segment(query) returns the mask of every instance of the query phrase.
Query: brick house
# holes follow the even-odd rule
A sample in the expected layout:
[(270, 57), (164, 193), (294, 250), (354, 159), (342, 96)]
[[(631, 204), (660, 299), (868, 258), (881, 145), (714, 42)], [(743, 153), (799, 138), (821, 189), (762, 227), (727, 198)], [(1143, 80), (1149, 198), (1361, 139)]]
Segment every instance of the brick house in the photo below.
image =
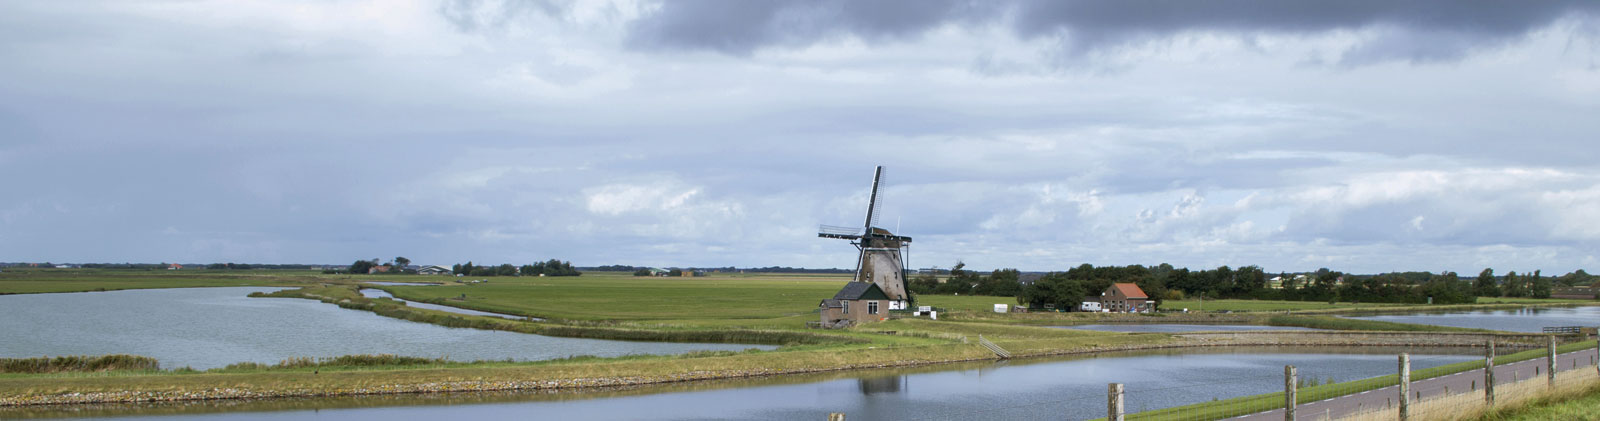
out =
[(868, 282), (849, 282), (831, 299), (822, 300), (819, 306), (821, 322), (825, 328), (839, 328), (864, 322), (887, 320), (890, 299), (876, 283)]
[(1146, 312), (1155, 310), (1153, 304), (1147, 295), (1135, 283), (1113, 283), (1101, 296), (1100, 302), (1103, 309), (1112, 312)]

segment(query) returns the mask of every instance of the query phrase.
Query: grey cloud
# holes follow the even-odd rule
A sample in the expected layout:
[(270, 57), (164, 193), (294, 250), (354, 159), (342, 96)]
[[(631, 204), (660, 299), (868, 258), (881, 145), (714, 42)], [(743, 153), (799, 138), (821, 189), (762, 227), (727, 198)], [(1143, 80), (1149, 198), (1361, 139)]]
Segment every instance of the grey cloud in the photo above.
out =
[(1261, 34), (1315, 35), (1333, 31), (1375, 28), (1384, 30), (1382, 36), (1351, 48), (1340, 61), (1353, 64), (1396, 59), (1423, 62), (1457, 59), (1473, 50), (1511, 41), (1569, 15), (1593, 16), (1600, 4), (1582, 0), (1517, 2), (1428, 0), (1400, 1), (1377, 0), (1288, 2), (1271, 0), (1241, 0), (1206, 2), (1176, 2), (1145, 0), (1105, 2), (1089, 1), (1014, 0), (1001, 2), (921, 1), (902, 2), (722, 1), (664, 2), (659, 12), (634, 22), (629, 37), (635, 48), (707, 49), (740, 56), (766, 46), (799, 47), (850, 34), (871, 41), (912, 38), (945, 24), (987, 25), (999, 23), (1025, 38), (1059, 37), (1069, 56), (1166, 38), (1190, 31), (1214, 31), (1246, 37)]
[(637, 48), (708, 49), (731, 54), (745, 54), (768, 45), (801, 46), (837, 36), (851, 35), (875, 41), (899, 39), (916, 36), (933, 27), (948, 22), (978, 19), (995, 11), (984, 3), (953, 0), (823, 1), (732, 1), (704, 0), (700, 1), (665, 2), (658, 12), (634, 23), (629, 34), (629, 42)]

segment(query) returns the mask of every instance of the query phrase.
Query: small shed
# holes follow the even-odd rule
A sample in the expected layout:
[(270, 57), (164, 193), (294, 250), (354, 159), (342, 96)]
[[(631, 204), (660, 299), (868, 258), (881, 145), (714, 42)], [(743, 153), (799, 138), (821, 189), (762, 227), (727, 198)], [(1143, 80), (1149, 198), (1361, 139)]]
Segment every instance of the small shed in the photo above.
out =
[(1153, 307), (1147, 295), (1134, 283), (1114, 283), (1102, 294), (1101, 303), (1104, 310), (1112, 312), (1145, 312), (1152, 311)]
[(819, 307), (822, 326), (829, 328), (840, 328), (865, 322), (886, 320), (889, 307), (889, 296), (873, 282), (848, 282), (833, 298), (820, 301)]

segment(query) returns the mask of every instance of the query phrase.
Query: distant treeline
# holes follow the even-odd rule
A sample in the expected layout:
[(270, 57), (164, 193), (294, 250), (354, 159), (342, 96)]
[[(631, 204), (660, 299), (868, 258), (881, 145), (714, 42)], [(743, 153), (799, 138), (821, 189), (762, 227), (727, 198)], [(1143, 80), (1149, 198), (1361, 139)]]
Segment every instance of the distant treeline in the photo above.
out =
[[(801, 268), (770, 266), (766, 267), (737, 268), (733, 266), (726, 267), (699, 267), (673, 268), (683, 271), (736, 273), (741, 271), (755, 273), (807, 273), (830, 274), (850, 274), (855, 272), (851, 269), (825, 268)], [(606, 265), (604, 266), (587, 267), (579, 268), (584, 270), (599, 271), (636, 272), (653, 268), (646, 266), (614, 265)]]
[(508, 264), (503, 264), (496, 266), (478, 266), (469, 261), (463, 264), (456, 264), (452, 266), (452, 273), (467, 276), (580, 276), (581, 272), (576, 269), (568, 262), (551, 259), (547, 261), (524, 265), (519, 267)]
[(1155, 301), (1180, 300), (1188, 297), (1261, 299), (1265, 300), (1409, 303), (1474, 303), (1477, 296), (1549, 298), (1553, 285), (1574, 286), (1593, 284), (1597, 278), (1580, 270), (1560, 277), (1542, 277), (1539, 271), (1519, 275), (1513, 272), (1497, 279), (1491, 269), (1485, 269), (1474, 283), (1464, 280), (1455, 273), (1400, 272), (1371, 275), (1349, 275), (1324, 268), (1311, 273), (1270, 275), (1256, 265), (1234, 269), (1227, 266), (1206, 270), (1192, 270), (1164, 264), (1148, 267), (1141, 265), (1098, 267), (1086, 264), (1061, 272), (1051, 272), (1031, 281), (1024, 282), (1020, 272), (1014, 269), (998, 269), (986, 275), (964, 269), (965, 265), (958, 263), (944, 282), (932, 274), (923, 274), (910, 278), (908, 286), (914, 294), (1015, 296), (1020, 304), (1036, 307), (1074, 308), (1087, 297), (1094, 297), (1116, 282), (1134, 283)]

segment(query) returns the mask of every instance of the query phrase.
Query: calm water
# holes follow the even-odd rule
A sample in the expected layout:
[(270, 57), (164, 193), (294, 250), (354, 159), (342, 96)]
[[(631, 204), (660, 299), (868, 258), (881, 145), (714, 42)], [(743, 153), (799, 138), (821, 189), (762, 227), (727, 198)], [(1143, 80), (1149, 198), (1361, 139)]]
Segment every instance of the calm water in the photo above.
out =
[[(1395, 370), (1397, 349), (1359, 348), (1348, 353), (1330, 352), (1328, 348), (1229, 348), (1109, 354), (1096, 357), (1046, 361), (971, 364), (721, 382), (707, 382), (616, 391), (507, 394), (449, 394), (243, 402), (202, 402), (179, 405), (102, 406), (86, 410), (70, 408), (37, 409), (23, 416), (123, 416), (143, 414), (178, 419), (174, 412), (237, 420), (338, 419), (407, 420), (454, 419), (629, 419), (633, 420), (742, 419), (821, 420), (830, 412), (843, 412), (855, 420), (948, 419), (1083, 419), (1104, 416), (1106, 383), (1125, 382), (1128, 411), (1146, 410), (1281, 390), (1283, 365), (1297, 365), (1303, 377), (1341, 381), (1389, 374)], [(1473, 355), (1448, 355), (1456, 351), (1412, 349), (1414, 369), (1480, 358), (1475, 350), (1461, 350)]]
[(1541, 332), (1543, 327), (1568, 326), (1600, 326), (1600, 307), (1587, 307), (1555, 308), (1527, 308), (1515, 310), (1474, 311), (1462, 312), (1423, 313), (1350, 317), (1356, 319), (1373, 320), (1443, 326), (1486, 329), (1517, 332)]
[[(434, 304), (410, 301), (396, 298), (388, 292), (383, 290), (368, 288), (364, 288), (359, 291), (364, 296), (370, 298), (385, 298), (405, 303), (410, 307), (436, 310), (466, 315), (497, 317), (516, 320), (524, 320), (528, 319), (539, 320), (545, 320), (541, 318), (527, 317), (480, 311)], [(394, 283), (384, 283), (387, 284), (396, 284)]]
[(639, 342), (552, 337), (509, 332), (445, 327), (390, 318), (306, 299), (245, 297), (250, 292), (278, 289), (249, 287), (162, 289), (0, 296), (0, 357), (20, 357), (125, 353), (155, 357), (164, 368), (188, 366), (201, 370), (244, 361), (275, 363), (290, 357), (327, 357), (351, 354), (393, 354), (461, 360), (538, 360), (580, 355), (673, 354), (701, 350), (774, 349), (766, 345)]
[(1055, 328), (1118, 332), (1133, 332), (1146, 333), (1150, 332), (1163, 333), (1204, 331), (1242, 331), (1265, 330), (1317, 330), (1312, 328), (1279, 326), (1243, 325), (1217, 325), (1195, 324), (1092, 324), (1088, 325), (1062, 326), (1049, 326)]

